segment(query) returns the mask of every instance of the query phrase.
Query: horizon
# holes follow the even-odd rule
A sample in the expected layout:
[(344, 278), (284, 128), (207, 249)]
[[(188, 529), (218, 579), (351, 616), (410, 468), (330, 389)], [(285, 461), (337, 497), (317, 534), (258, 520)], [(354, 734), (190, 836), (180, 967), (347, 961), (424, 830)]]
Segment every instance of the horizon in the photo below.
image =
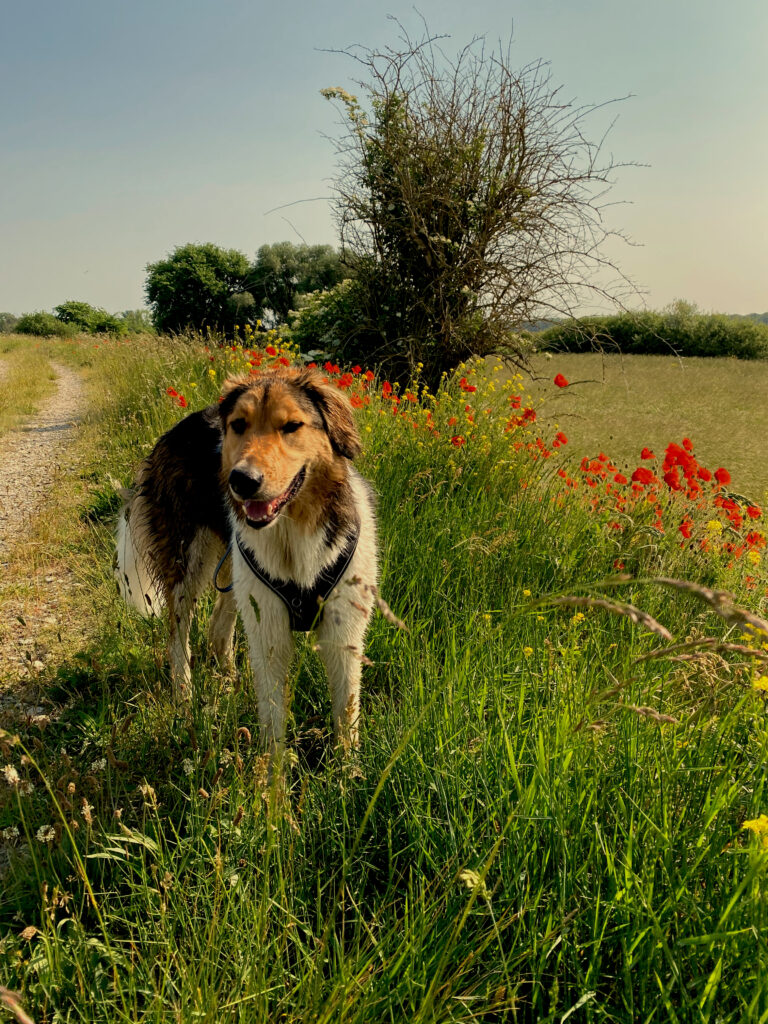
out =
[[(339, 246), (328, 198), (336, 161), (332, 143), (338, 116), (318, 91), (330, 85), (349, 85), (355, 68), (337, 51), (356, 42), (373, 47), (395, 43), (398, 29), (373, 3), (344, 1), (326, 10), (304, 3), (289, 11), (236, 0), (215, 6), (208, 0), (139, 0), (126, 10), (83, 0), (75, 11), (42, 1), (6, 12), (7, 37), (15, 40), (0, 69), (6, 100), (0, 118), (7, 149), (0, 212), (0, 310), (19, 315), (77, 299), (114, 312), (145, 307), (144, 268), (187, 242), (210, 242), (254, 256), (259, 246), (285, 240)], [(645, 294), (639, 308), (662, 309), (680, 297), (710, 311), (748, 315), (766, 311), (768, 213), (761, 171), (768, 156), (768, 141), (759, 129), (768, 92), (768, 72), (761, 54), (768, 12), (757, 0), (745, 0), (727, 20), (713, 0), (673, 9), (653, 0), (643, 10), (617, 9), (606, 0), (523, 0), (512, 7), (499, 0), (479, 0), (469, 12), (456, 0), (441, 4), (433, 0), (421, 7), (431, 33), (451, 35), (442, 45), (450, 54), (480, 34), (491, 43), (512, 36), (513, 62), (520, 67), (540, 59), (549, 62), (553, 81), (579, 103), (607, 103), (594, 116), (596, 140), (612, 124), (607, 147), (621, 166), (612, 193), (611, 227), (628, 234), (635, 245), (612, 244), (607, 253)], [(410, 8), (393, 11), (414, 36), (420, 35), (420, 18)]]

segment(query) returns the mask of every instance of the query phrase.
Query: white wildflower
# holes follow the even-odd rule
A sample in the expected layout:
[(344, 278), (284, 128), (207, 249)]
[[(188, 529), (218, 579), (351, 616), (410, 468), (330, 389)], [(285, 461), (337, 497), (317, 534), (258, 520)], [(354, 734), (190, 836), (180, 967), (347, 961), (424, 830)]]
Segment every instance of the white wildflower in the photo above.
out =
[(42, 843), (52, 843), (55, 837), (55, 829), (50, 824), (39, 827), (36, 833), (36, 838)]
[(182, 769), (185, 775), (190, 776), (194, 771), (194, 765), (191, 759), (185, 758), (182, 762)]
[(19, 791), (22, 795), (26, 796), (31, 794), (34, 790), (34, 785), (31, 781), (23, 780), (19, 785)]
[(8, 785), (13, 787), (18, 786), (21, 779), (17, 770), (12, 764), (6, 764), (3, 769), (3, 774)]
[(18, 827), (14, 826), (10, 826), (3, 829), (2, 834), (3, 839), (7, 841), (11, 841), (19, 838), (20, 833)]
[(103, 772), (106, 768), (107, 762), (105, 757), (102, 757), (93, 761), (90, 767), (90, 772)]

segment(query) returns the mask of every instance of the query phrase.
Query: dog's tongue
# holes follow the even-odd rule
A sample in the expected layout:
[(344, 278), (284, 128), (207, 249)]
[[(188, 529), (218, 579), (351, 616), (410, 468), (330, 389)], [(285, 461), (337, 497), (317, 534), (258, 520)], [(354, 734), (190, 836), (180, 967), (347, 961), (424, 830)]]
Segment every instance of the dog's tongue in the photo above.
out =
[(279, 502), (276, 498), (271, 501), (258, 501), (250, 500), (245, 502), (244, 507), (247, 518), (253, 521), (257, 521), (271, 515), (274, 510), (274, 506)]

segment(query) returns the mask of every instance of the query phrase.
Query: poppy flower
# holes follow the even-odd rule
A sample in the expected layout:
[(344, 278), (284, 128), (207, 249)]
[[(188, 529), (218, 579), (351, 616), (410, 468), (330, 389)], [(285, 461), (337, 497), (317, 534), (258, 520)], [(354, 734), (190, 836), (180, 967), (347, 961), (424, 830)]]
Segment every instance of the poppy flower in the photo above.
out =
[(684, 438), (682, 443), (684, 447), (689, 453), (693, 451), (693, 445), (692, 441), (688, 438)]
[(643, 484), (651, 484), (655, 478), (653, 473), (649, 470), (643, 467), (638, 467), (631, 476), (631, 480), (636, 483)]
[(559, 444), (564, 445), (568, 443), (568, 439), (566, 435), (562, 432), (558, 432), (555, 437), (555, 439)]
[(679, 531), (685, 539), (690, 539), (692, 532), (692, 528), (693, 524), (691, 520), (686, 519), (680, 524)]
[(268, 356), (273, 357), (277, 355), (276, 349), (272, 346), (267, 346), (265, 351)]
[(450, 442), (454, 447), (458, 448), (462, 446), (466, 443), (466, 439), (460, 435), (456, 435), (451, 438)]
[(669, 487), (674, 490), (679, 490), (681, 487), (678, 470), (674, 467), (664, 473), (663, 478)]
[(562, 373), (558, 373), (554, 379), (554, 383), (557, 387), (562, 388), (569, 386), (569, 382)]
[(760, 518), (761, 514), (761, 509), (756, 506), (747, 506), (746, 511), (749, 518), (754, 519)]
[(361, 366), (357, 365), (351, 368), (351, 372), (355, 375), (359, 374), (361, 371)]
[(731, 476), (729, 472), (721, 466), (715, 471), (714, 476), (717, 481), (722, 485), (728, 485), (731, 481)]
[(700, 479), (705, 482), (709, 482), (712, 478), (712, 474), (709, 470), (704, 467), (699, 467), (697, 474)]
[(641, 459), (646, 460), (655, 459), (656, 457), (654, 453), (648, 448), (644, 447), (641, 452)]

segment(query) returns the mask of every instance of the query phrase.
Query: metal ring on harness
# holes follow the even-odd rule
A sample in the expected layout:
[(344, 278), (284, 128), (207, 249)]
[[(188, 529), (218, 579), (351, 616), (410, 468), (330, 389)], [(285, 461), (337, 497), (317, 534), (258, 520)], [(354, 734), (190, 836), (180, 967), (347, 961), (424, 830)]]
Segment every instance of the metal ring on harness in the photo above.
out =
[(218, 584), (218, 575), (224, 563), (232, 551), (232, 544), (231, 541), (223, 555), (219, 561), (215, 570), (213, 578), (213, 583), (216, 590), (220, 593), (225, 593), (230, 592), (233, 588), (235, 582), (231, 582), (227, 587), (220, 587)]

